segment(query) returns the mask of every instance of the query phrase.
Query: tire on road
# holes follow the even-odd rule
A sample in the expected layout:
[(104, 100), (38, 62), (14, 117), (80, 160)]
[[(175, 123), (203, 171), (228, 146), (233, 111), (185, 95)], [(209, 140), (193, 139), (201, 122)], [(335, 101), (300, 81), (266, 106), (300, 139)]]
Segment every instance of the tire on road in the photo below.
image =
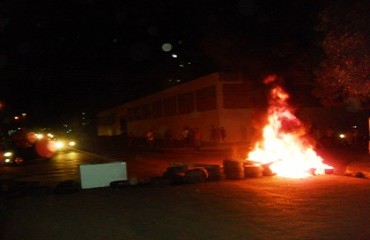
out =
[(171, 184), (183, 184), (184, 182), (185, 172), (190, 169), (189, 168), (188, 166), (171, 166), (173, 167), (168, 167), (166, 171), (163, 174), (163, 178), (164, 178)]
[(225, 159), (223, 162), (224, 172), (226, 179), (233, 180), (241, 180), (245, 178), (243, 163), (242, 161), (236, 160)]
[(79, 183), (73, 180), (66, 180), (58, 183), (53, 190), (53, 193), (58, 194), (70, 194), (79, 192), (81, 189), (81, 187)]
[(263, 167), (262, 167), (259, 165), (245, 165), (244, 167), (245, 177), (248, 178), (255, 178), (262, 177), (263, 175)]
[(208, 174), (208, 176), (207, 180), (210, 181), (220, 181), (224, 179), (224, 172), (222, 167), (218, 165), (210, 165), (205, 168)]
[(110, 182), (110, 187), (113, 188), (125, 188), (130, 187), (132, 186), (128, 180), (116, 180), (118, 181), (114, 181)]
[(202, 183), (207, 181), (208, 175), (207, 171), (203, 168), (195, 168), (193, 169), (188, 170), (185, 172), (184, 181), (186, 183), (191, 183), (189, 184), (198, 183)]

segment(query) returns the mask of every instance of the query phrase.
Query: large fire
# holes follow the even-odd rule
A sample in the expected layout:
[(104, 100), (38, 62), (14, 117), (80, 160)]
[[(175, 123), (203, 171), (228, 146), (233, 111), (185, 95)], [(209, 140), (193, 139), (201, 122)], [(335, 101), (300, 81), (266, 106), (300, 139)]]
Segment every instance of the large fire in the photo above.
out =
[(271, 89), (267, 123), (263, 128), (262, 139), (256, 143), (252, 151), (248, 155), (247, 160), (259, 163), (264, 166), (268, 166), (269, 170), (278, 176), (290, 178), (302, 178), (319, 174), (323, 174), (328, 170), (333, 168), (323, 163), (323, 159), (315, 153), (313, 145), (305, 138), (306, 131), (302, 123), (291, 111), (287, 101), (289, 96), (279, 85)]

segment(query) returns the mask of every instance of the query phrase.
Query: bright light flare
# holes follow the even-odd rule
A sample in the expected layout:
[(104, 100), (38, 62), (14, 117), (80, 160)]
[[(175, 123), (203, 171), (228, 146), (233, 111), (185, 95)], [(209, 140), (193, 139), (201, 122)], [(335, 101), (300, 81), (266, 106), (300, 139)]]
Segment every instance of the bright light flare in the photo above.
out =
[(75, 147), (77, 143), (74, 141), (58, 140), (53, 142), (54, 148), (58, 151), (64, 150), (69, 147)]
[(45, 137), (43, 136), (45, 135), (36, 133), (35, 135), (37, 139), (42, 139)]
[(57, 141), (53, 143), (55, 144), (54, 145), (57, 150), (63, 149), (65, 147), (65, 143), (62, 141)]
[(52, 157), (55, 153), (57, 149), (56, 150), (55, 142), (46, 138), (43, 138), (36, 142), (36, 150), (39, 155), (39, 156), (43, 157), (48, 158)]
[(6, 152), (2, 155), (4, 155), (4, 157), (10, 157), (14, 154), (11, 152)]

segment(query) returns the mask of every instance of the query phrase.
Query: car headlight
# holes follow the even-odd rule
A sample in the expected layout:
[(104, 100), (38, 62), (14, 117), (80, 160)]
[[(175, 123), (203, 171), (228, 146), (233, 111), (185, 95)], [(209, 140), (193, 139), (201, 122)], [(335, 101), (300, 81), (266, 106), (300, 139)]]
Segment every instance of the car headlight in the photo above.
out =
[(10, 157), (14, 154), (11, 152), (6, 152), (2, 155), (5, 157)]
[(56, 141), (58, 142), (54, 142), (56, 143), (54, 144), (57, 150), (63, 149), (65, 145), (66, 144), (62, 141)]

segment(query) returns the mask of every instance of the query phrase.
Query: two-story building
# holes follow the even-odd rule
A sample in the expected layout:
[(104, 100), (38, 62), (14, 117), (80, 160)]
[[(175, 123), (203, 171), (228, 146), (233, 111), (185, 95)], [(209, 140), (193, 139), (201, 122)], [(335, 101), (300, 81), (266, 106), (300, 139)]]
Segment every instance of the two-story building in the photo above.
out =
[[(256, 95), (264, 93), (256, 91), (251, 82), (244, 78), (239, 74), (214, 73), (164, 90), (145, 97), (128, 102), (116, 107), (99, 113), (97, 117), (97, 135), (102, 136), (129, 135), (143, 139), (149, 130), (154, 130), (156, 138), (163, 139), (169, 131), (175, 139), (181, 139), (185, 127), (199, 129), (202, 135), (202, 141), (207, 142), (212, 141), (211, 132), (212, 127), (218, 128), (225, 127), (227, 136), (224, 142), (249, 142), (254, 136), (256, 121), (260, 121), (256, 112)], [(367, 129), (367, 112), (351, 113), (343, 109), (331, 109), (310, 106), (299, 110), (299, 118), (306, 122), (313, 123), (324, 132), (326, 128), (332, 127), (336, 129), (344, 128), (359, 124)]]

